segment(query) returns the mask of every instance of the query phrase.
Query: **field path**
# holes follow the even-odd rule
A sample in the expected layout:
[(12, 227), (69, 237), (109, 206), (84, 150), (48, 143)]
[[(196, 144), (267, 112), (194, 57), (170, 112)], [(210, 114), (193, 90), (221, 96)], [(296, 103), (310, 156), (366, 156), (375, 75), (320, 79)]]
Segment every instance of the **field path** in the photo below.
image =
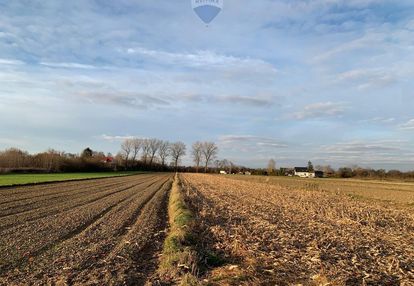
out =
[(144, 283), (146, 278), (154, 271), (156, 259), (152, 258), (160, 248), (167, 220), (166, 207), (168, 195), (172, 180), (172, 175), (168, 174), (152, 175), (141, 175), (81, 182), (58, 183), (46, 186), (26, 187), (28, 191), (24, 192), (25, 187), (3, 189), (0, 213), (0, 285), (26, 284), (30, 281), (37, 285), (53, 283), (92, 285), (101, 283), (128, 284)]

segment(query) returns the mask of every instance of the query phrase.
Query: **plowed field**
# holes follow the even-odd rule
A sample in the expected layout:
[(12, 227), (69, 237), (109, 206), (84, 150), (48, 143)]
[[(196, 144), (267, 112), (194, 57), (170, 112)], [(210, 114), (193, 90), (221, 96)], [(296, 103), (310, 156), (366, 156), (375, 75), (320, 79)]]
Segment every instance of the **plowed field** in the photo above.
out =
[(126, 284), (144, 284), (146, 280), (155, 271), (157, 259), (153, 257), (161, 247), (168, 218), (166, 213), (168, 196), (173, 175), (155, 175), (147, 174), (134, 176), (75, 182), (71, 182), (25, 187), (17, 187), (0, 190), (0, 285), (45, 284), (80, 284), (85, 285)]

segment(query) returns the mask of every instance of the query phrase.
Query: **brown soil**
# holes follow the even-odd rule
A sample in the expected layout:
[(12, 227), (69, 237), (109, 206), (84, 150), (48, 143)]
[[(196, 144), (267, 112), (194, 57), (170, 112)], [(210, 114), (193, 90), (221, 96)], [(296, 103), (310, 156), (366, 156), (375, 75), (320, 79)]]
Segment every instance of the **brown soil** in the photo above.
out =
[(173, 176), (167, 175), (142, 175), (119, 178), (103, 179), (81, 182), (59, 183), (41, 186), (10, 188), (1, 190), (0, 205), (0, 284), (11, 285), (29, 284), (34, 285), (103, 285), (107, 284), (118, 285), (143, 285), (148, 277), (155, 271), (158, 254), (161, 248), (167, 221), (166, 204)]

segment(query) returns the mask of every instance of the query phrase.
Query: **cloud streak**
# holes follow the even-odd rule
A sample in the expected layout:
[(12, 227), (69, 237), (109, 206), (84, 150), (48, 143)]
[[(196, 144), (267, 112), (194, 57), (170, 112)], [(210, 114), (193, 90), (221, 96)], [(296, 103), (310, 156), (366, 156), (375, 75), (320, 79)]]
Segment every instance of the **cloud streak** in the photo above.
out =
[(249, 135), (224, 135), (226, 136), (221, 136), (219, 139), (221, 145), (231, 147), (239, 145), (251, 145), (254, 149), (254, 145), (262, 147), (279, 148), (286, 148), (289, 146), (279, 140), (272, 138), (264, 137)]
[(176, 65), (181, 67), (204, 68), (237, 68), (242, 69), (247, 68), (255, 71), (262, 70), (266, 70), (270, 72), (277, 73), (277, 70), (270, 64), (262, 60), (249, 58), (243, 58), (218, 54), (212, 51), (206, 50), (193, 53), (174, 53), (157, 50), (152, 50), (140, 47), (136, 48), (130, 48), (126, 50), (129, 55), (135, 55), (146, 58), (158, 63), (170, 65)]
[(414, 130), (414, 119), (412, 119), (410, 120), (405, 123), (401, 125), (400, 126), (401, 129), (406, 130)]
[(42, 62), (39, 64), (48, 67), (54, 68), (73, 69), (96, 69), (97, 67), (95, 66), (77, 63), (66, 63), (64, 62), (60, 63), (46, 62)]
[(128, 107), (145, 109), (157, 107), (162, 107), (169, 106), (170, 102), (156, 97), (144, 94), (139, 93), (127, 92), (105, 91), (101, 92), (96, 92), (92, 91), (90, 92), (82, 92), (78, 94), (78, 97), (91, 103), (96, 104), (100, 104), (119, 105)]
[(117, 135), (108, 135), (104, 134), (98, 137), (102, 138), (104, 140), (112, 142), (121, 142), (128, 139), (139, 138), (138, 136), (134, 136), (124, 135), (125, 136)]
[(4, 59), (0, 58), (0, 65), (23, 65), (24, 63), (23, 61), (11, 59)]
[(298, 120), (317, 119), (328, 117), (338, 117), (344, 114), (346, 108), (344, 103), (322, 102), (316, 103), (305, 106), (302, 111), (294, 113), (293, 117)]

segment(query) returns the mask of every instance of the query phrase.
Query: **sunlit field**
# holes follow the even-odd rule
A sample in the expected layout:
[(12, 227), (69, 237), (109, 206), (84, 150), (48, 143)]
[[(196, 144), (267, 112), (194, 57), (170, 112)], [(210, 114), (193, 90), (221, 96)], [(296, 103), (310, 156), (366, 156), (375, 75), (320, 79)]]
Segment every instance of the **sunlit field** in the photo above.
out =
[(367, 180), (345, 179), (332, 179), (328, 178), (320, 179), (310, 179), (293, 177), (273, 176), (266, 177), (262, 176), (250, 176), (230, 175), (228, 178), (253, 182), (258, 182), (278, 186), (285, 188), (294, 190), (298, 189), (311, 191), (313, 190), (334, 193), (344, 194), (351, 198), (361, 200), (375, 200), (393, 204), (398, 204), (404, 206), (414, 206), (414, 182)]

